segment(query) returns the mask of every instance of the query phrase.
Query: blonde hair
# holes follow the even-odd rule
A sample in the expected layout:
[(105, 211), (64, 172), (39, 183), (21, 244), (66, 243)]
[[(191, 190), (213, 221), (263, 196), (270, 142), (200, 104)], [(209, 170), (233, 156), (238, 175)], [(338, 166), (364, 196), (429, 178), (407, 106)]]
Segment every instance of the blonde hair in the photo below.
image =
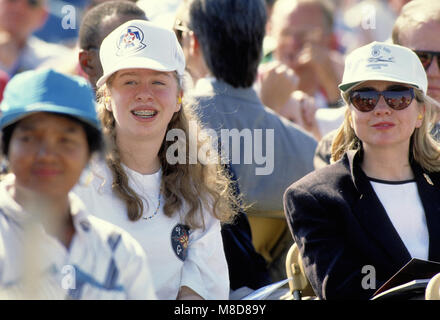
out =
[[(180, 129), (184, 131), (186, 140), (186, 163), (169, 164), (166, 158), (167, 149), (175, 142), (164, 139), (158, 154), (162, 170), (161, 193), (165, 199), (164, 214), (170, 217), (184, 208), (182, 204), (187, 203), (188, 210), (185, 215), (184, 222), (192, 229), (205, 227), (202, 211), (206, 209), (211, 209), (213, 216), (223, 222), (231, 222), (237, 210), (242, 208), (240, 196), (235, 193), (229, 173), (219, 163), (211, 164), (203, 164), (198, 161), (194, 164), (190, 163), (188, 148), (190, 139), (194, 138), (189, 136), (189, 123), (198, 125), (197, 133), (202, 131), (200, 122), (193, 109), (193, 105), (189, 103), (184, 103), (178, 112), (174, 114), (168, 125), (167, 132), (172, 129)], [(128, 218), (132, 221), (140, 220), (144, 211), (142, 199), (128, 184), (128, 177), (121, 164), (119, 149), (116, 142), (115, 120), (112, 113), (105, 108), (105, 99), (109, 92), (108, 87), (114, 79), (114, 73), (98, 91), (98, 114), (102, 123), (104, 135), (107, 139), (108, 149), (106, 153), (106, 161), (113, 175), (112, 190), (126, 204)], [(202, 146), (206, 150), (208, 135), (205, 140), (197, 139), (197, 152)], [(180, 81), (176, 73), (176, 79), (179, 91), (181, 90)], [(208, 152), (218, 152), (213, 149)]]
[[(438, 113), (439, 103), (425, 94), (421, 90), (414, 89), (416, 100), (419, 104), (425, 106), (425, 113), (420, 127), (415, 129), (411, 137), (411, 153), (414, 160), (421, 165), (422, 168), (430, 172), (435, 172), (440, 171), (440, 144), (435, 140), (431, 134)], [(350, 123), (351, 111), (349, 106), (347, 108), (344, 120), (342, 124), (337, 131), (332, 143), (331, 152), (331, 159), (333, 162), (339, 160), (347, 150), (360, 150), (362, 147), (362, 141), (357, 137), (355, 132)], [(349, 105), (349, 90), (341, 94), (347, 106)]]

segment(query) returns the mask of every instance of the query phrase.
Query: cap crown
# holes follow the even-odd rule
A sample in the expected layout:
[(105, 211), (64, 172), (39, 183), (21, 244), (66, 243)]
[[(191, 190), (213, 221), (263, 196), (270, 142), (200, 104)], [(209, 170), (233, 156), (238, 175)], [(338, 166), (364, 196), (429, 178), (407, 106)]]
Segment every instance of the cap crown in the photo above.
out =
[(374, 80), (380, 80), (404, 83), (415, 87), (421, 90), (426, 94), (428, 83), (427, 76), (422, 64), (416, 54), (411, 50), (402, 46), (376, 41), (356, 49), (349, 54), (345, 61), (345, 66), (342, 83), (338, 87), (344, 92), (363, 81)]
[(59, 73), (51, 69), (28, 71), (15, 75), (8, 83), (4, 92), (4, 97), (1, 104), (2, 115), (0, 119), (0, 128), (2, 129), (7, 126), (34, 112), (52, 112), (69, 115), (77, 118), (99, 129), (100, 125), (97, 115), (95, 105), (95, 97), (93, 91), (88, 83), (84, 78), (77, 76), (72, 76)]
[(160, 71), (176, 71), (180, 75), (184, 75), (185, 63), (184, 55), (175, 35), (172, 31), (156, 25), (148, 21), (140, 20), (132, 20), (125, 23), (114, 30), (103, 40), (100, 49), (100, 58), (103, 69), (103, 75), (97, 82), (98, 87), (104, 84), (110, 75), (122, 69), (139, 68), (150, 69)]

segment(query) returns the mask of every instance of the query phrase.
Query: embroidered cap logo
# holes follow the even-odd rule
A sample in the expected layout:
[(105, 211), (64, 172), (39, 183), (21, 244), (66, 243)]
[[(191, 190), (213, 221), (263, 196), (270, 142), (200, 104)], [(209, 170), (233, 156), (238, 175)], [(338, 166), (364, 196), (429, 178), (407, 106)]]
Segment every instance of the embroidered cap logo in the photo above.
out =
[(115, 55), (121, 56), (134, 53), (143, 49), (147, 46), (144, 42), (144, 35), (141, 29), (134, 26), (129, 26), (124, 32), (123, 31), (117, 41), (116, 45), (118, 49)]
[(380, 45), (376, 45), (372, 47), (371, 52), (371, 56), (368, 60), (369, 64), (366, 66), (375, 69), (379, 69), (382, 67), (387, 67), (389, 62), (390, 63), (394, 63), (395, 62), (395, 58), (391, 55), (391, 50), (388, 48), (384, 47)]

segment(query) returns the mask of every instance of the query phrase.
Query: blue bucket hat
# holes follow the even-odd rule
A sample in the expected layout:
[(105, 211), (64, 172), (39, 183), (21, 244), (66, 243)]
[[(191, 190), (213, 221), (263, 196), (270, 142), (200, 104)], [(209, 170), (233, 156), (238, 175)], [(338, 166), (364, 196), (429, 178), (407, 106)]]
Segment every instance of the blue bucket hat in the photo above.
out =
[(50, 112), (72, 116), (100, 130), (100, 123), (97, 117), (95, 105), (95, 97), (92, 89), (85, 79), (78, 76), (74, 76), (62, 74), (50, 69), (45, 70), (27, 71), (14, 76), (8, 83), (5, 89), (3, 100), (0, 106), (1, 110), (0, 125), (1, 130), (14, 123), (33, 113), (40, 112)]

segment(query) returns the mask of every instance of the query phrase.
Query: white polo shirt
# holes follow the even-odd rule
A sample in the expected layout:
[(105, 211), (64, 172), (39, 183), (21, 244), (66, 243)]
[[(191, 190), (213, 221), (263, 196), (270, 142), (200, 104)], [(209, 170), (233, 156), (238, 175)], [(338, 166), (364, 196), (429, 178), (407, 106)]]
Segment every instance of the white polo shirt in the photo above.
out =
[(155, 299), (151, 276), (147, 263), (147, 259), (140, 245), (127, 233), (118, 227), (86, 213), (84, 205), (76, 195), (70, 193), (69, 197), (75, 232), (68, 249), (54, 237), (45, 232), (43, 227), (30, 212), (26, 212), (11, 196), (7, 188), (13, 184), (15, 178), (11, 173), (0, 184), (0, 297), (8, 299), (18, 298), (51, 299)]
[[(162, 195), (159, 205), (159, 194), (162, 176), (162, 171), (149, 175), (144, 175), (124, 167), (129, 177), (129, 185), (140, 195), (144, 196), (144, 217), (135, 222), (128, 220), (127, 211), (124, 203), (112, 192), (111, 185), (113, 180), (111, 172), (107, 165), (103, 162), (93, 162), (91, 167), (94, 177), (89, 186), (78, 185), (74, 188), (74, 192), (81, 197), (89, 210), (99, 217), (119, 226), (127, 231), (141, 244), (147, 255), (155, 286), (156, 294), (159, 299), (176, 299), (180, 286), (187, 286), (196, 292), (205, 299), (229, 299), (229, 276), (227, 262), (224, 253), (220, 221), (212, 216), (210, 211), (204, 210), (205, 229), (189, 230), (185, 225), (181, 216), (184, 209), (180, 212), (176, 212), (172, 217), (167, 217), (163, 211), (164, 200)], [(85, 172), (84, 177), (89, 173)]]

